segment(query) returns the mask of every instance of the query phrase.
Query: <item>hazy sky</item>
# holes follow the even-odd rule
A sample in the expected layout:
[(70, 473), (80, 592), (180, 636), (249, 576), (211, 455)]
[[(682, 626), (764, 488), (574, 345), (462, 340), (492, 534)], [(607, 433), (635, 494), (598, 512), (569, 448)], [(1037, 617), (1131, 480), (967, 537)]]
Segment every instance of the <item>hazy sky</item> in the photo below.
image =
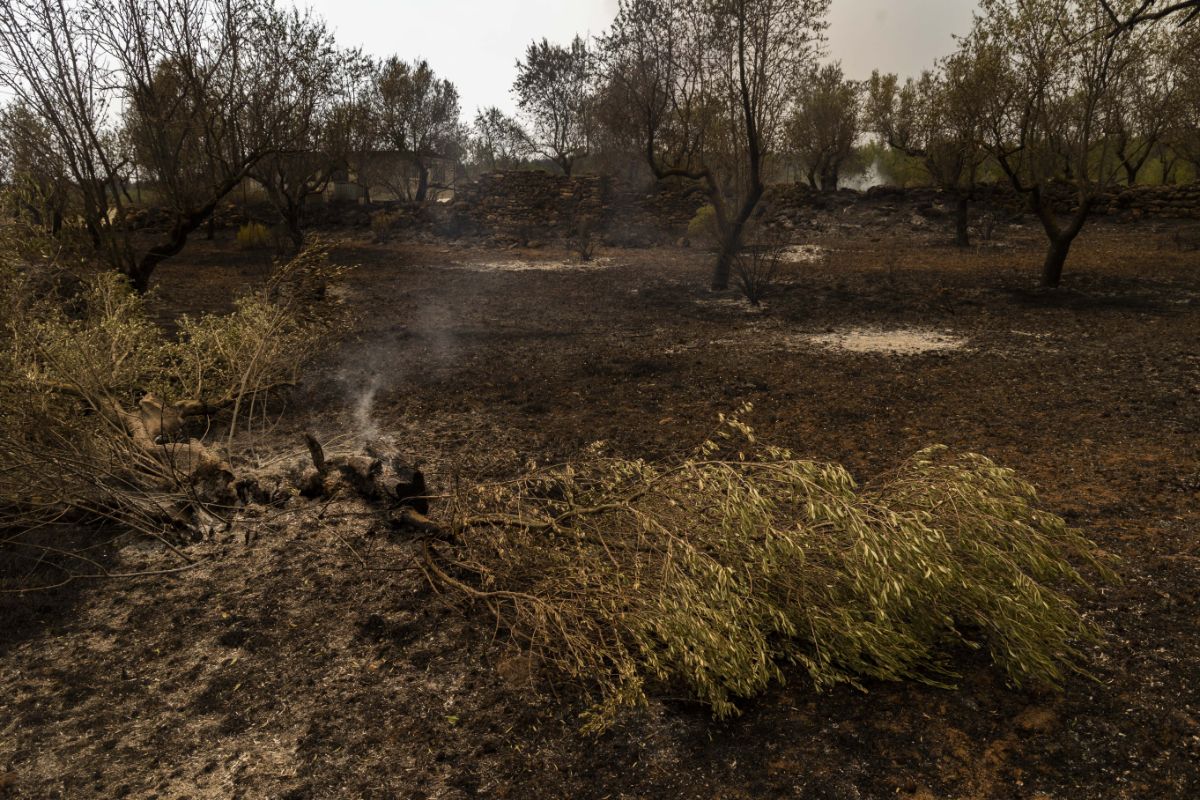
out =
[[(294, 0), (297, 5), (310, 7), (328, 21), (344, 46), (362, 45), (367, 52), (377, 56), (397, 54), (406, 59), (425, 57), (439, 74), (451, 79), (459, 88), (464, 116), (471, 117), (477, 107), (496, 105), (511, 111), (514, 105), (509, 91), (515, 75), (515, 63), (531, 40), (544, 37), (566, 43), (575, 33), (600, 34), (614, 17), (618, 0)], [(830, 18), (829, 56), (841, 60), (849, 76), (866, 79), (873, 68), (913, 75), (953, 49), (952, 34), (967, 32), (975, 0), (833, 0)]]

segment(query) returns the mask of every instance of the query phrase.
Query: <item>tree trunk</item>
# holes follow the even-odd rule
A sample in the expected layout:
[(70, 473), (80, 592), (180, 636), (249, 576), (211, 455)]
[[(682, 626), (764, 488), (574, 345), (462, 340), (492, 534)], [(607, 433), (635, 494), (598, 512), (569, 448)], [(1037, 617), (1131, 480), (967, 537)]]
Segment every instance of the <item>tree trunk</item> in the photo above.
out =
[(96, 251), (100, 251), (102, 248), (102, 239), (98, 228), (94, 221), (88, 219), (85, 223), (85, 227), (89, 235), (90, 240), (93, 247)]
[(1071, 245), (1084, 226), (1097, 199), (1089, 194), (1083, 186), (1078, 187), (1078, 204), (1065, 228), (1060, 227), (1051, 199), (1039, 183), (1026, 188), (1022, 186), (1015, 173), (1001, 159), (1001, 165), (1017, 192), (1027, 192), (1028, 208), (1037, 216), (1049, 241), (1049, 245), (1043, 267), (1041, 286), (1048, 288), (1058, 288), (1063, 270)]
[(1137, 176), (1139, 171), (1138, 166), (1126, 161), (1122, 165), (1125, 171), (1127, 180), (1127, 185), (1133, 187), (1137, 181)]
[(211, 241), (215, 239), (215, 220), (214, 216), (210, 215), (206, 224), (206, 231), (205, 236), (206, 240)]
[(1093, 199), (1081, 199), (1080, 205), (1066, 228), (1059, 229), (1053, 219), (1053, 211), (1044, 206), (1039, 213), (1050, 242), (1043, 267), (1041, 285), (1046, 288), (1057, 288), (1060, 284), (1064, 267), (1071, 247), (1087, 220)]
[(839, 172), (837, 168), (830, 166), (821, 172), (821, 190), (828, 193), (837, 192), (839, 181)]
[(745, 226), (763, 194), (763, 187), (757, 186), (751, 190), (735, 217), (725, 228), (720, 251), (714, 270), (711, 285), (712, 291), (724, 291), (729, 285), (734, 261), (742, 245), (742, 238)]
[(289, 203), (288, 207), (289, 215), (287, 222), (288, 232), (294, 246), (294, 253), (298, 254), (303, 249), (305, 241), (304, 225), (309, 194), (309, 190), (302, 190), (297, 201)]
[(148, 290), (150, 278), (158, 265), (163, 261), (179, 253), (186, 244), (188, 237), (209, 219), (218, 201), (214, 200), (201, 208), (177, 218), (164, 241), (150, 248), (130, 271), (128, 276), (135, 291), (141, 294)]
[(710, 288), (714, 291), (722, 291), (728, 288), (732, 272), (733, 261), (740, 247), (740, 242), (730, 234), (723, 238), (717, 260), (715, 265)]
[(1043, 266), (1041, 285), (1046, 288), (1058, 288), (1071, 244), (1070, 239), (1061, 239), (1052, 240), (1048, 248)]
[(1161, 185), (1170, 185), (1173, 181), (1173, 173), (1177, 162), (1173, 159), (1168, 159), (1164, 157), (1160, 157), (1161, 173)]
[(415, 198), (416, 202), (421, 203), (425, 202), (428, 194), (429, 182), (429, 168), (422, 162), (418, 162), (416, 166), (418, 171), (418, 185)]
[(960, 192), (956, 199), (956, 212), (955, 216), (956, 224), (956, 245), (961, 248), (966, 248), (970, 246), (969, 227), (969, 206), (970, 198), (968, 192)]
[(287, 229), (289, 237), (293, 246), (293, 253), (299, 253), (303, 248), (305, 239), (298, 210), (291, 210), (285, 217), (285, 225)]
[[(130, 271), (129, 278), (133, 289), (139, 294), (144, 294), (149, 288), (150, 279), (157, 266), (163, 261), (179, 253), (186, 243), (188, 234), (181, 231), (180, 227), (176, 224), (168, 235), (167, 240), (149, 249)], [(190, 229), (195, 231), (199, 223)]]
[(241, 183), (247, 172), (257, 161), (259, 156), (247, 160), (241, 172), (227, 178), (216, 187), (212, 197), (204, 205), (177, 216), (165, 240), (149, 249), (138, 262), (130, 267), (127, 275), (134, 289), (140, 294), (148, 289), (151, 276), (159, 263), (179, 253), (186, 244), (189, 235), (210, 219), (220, 201)]

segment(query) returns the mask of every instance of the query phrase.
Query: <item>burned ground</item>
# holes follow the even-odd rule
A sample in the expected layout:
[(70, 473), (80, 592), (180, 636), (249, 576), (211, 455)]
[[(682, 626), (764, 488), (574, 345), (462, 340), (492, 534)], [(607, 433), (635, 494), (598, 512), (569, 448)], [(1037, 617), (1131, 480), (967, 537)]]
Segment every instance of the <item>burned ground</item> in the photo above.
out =
[[(302, 451), (301, 430), (344, 443), (358, 436), (391, 436), (411, 460), (423, 462), (435, 493), (462, 481), (508, 477), (530, 460), (554, 464), (599, 439), (621, 455), (664, 458), (704, 439), (720, 413), (752, 400), (751, 422), (763, 438), (815, 458), (840, 461), (866, 483), (933, 441), (984, 453), (1035, 482), (1048, 506), (1121, 558), (1122, 583), (1079, 598), (1107, 637), (1089, 654), (1092, 678), (1079, 676), (1060, 694), (1011, 689), (981, 658), (961, 653), (958, 690), (883, 683), (816, 694), (798, 678), (743, 706), (743, 716), (717, 724), (696, 704), (666, 695), (597, 739), (579, 733), (580, 697), (514, 651), (485, 608), (464, 608), (431, 591), (411, 560), (412, 544), (384, 534), (350, 505), (333, 504), (325, 514), (260, 515), (187, 550), (203, 564), (176, 576), (110, 581), (0, 599), (0, 796), (29, 797), (798, 798), (1188, 798), (1200, 789), (1200, 257), (1173, 245), (1174, 223), (1098, 224), (1078, 243), (1064, 290), (1033, 290), (1041, 246), (1034, 227), (1004, 227), (994, 243), (963, 253), (945, 245), (946, 232), (908, 222), (829, 215), (796, 240), (824, 247), (823, 255), (797, 264), (763, 310), (705, 289), (708, 257), (689, 249), (602, 250), (594, 263), (576, 264), (564, 250), (498, 250), (437, 241), (341, 244), (334, 257), (359, 266), (344, 291), (360, 322), (292, 400), (293, 410), (263, 444), (264, 452)], [(183, 311), (217, 310), (262, 273), (263, 265), (221, 240), (200, 244), (161, 271), (157, 302), (164, 322)], [(127, 573), (176, 565), (156, 544), (141, 542), (101, 555)], [(893, 335), (954, 346), (887, 353)], [(841, 348), (847, 334), (865, 333), (881, 350)]]

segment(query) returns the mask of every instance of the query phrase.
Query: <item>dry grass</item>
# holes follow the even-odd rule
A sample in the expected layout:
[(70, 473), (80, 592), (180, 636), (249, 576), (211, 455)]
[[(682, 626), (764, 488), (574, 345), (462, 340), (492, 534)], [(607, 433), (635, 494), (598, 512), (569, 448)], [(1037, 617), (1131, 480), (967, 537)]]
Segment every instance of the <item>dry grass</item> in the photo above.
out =
[(205, 505), (226, 499), (229, 475), (218, 436), (230, 445), (236, 432), (263, 422), (268, 399), (295, 381), (303, 364), (341, 323), (338, 308), (323, 302), (323, 287), (341, 271), (328, 265), (324, 248), (317, 246), (278, 268), (266, 285), (240, 299), (232, 314), (184, 319), (177, 337), (169, 338), (150, 320), (145, 301), (114, 273), (99, 273), (84, 278), (81, 293), (66, 300), (44, 298), (35, 288), (40, 272), (51, 268), (47, 263), (19, 258), (15, 247), (6, 247), (0, 273), (0, 301), (11, 311), (0, 333), (0, 529), (1, 540), (22, 547), (28, 533), (59, 521), (109, 519), (156, 536), (167, 527), (209, 512)]

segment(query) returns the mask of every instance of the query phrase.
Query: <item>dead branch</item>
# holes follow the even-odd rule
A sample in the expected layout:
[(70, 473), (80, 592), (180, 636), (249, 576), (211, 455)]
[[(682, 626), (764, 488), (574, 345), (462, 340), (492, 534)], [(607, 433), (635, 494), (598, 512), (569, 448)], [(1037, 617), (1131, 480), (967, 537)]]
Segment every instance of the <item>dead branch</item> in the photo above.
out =
[(1114, 26), (1109, 36), (1116, 36), (1128, 31), (1139, 25), (1162, 20), (1170, 16), (1179, 15), (1178, 25), (1182, 26), (1193, 22), (1200, 17), (1200, 0), (1177, 0), (1160, 6), (1160, 0), (1143, 0), (1138, 8), (1123, 19), (1112, 5), (1111, 0), (1101, 0), (1101, 4), (1110, 18)]

